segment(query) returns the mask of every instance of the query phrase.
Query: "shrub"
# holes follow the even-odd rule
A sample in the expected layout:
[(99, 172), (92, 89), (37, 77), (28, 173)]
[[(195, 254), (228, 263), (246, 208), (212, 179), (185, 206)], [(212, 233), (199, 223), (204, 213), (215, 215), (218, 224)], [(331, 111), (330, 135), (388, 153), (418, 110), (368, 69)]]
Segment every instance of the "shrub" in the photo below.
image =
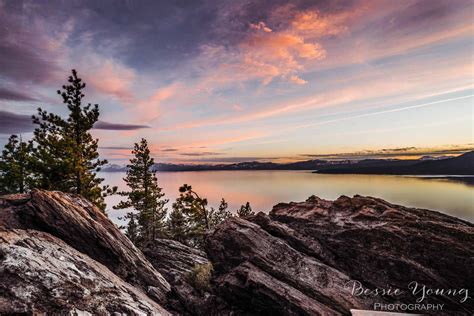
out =
[(211, 286), (210, 281), (213, 269), (211, 262), (204, 264), (196, 264), (192, 269), (188, 276), (189, 281), (192, 286), (197, 289), (201, 291), (210, 291)]

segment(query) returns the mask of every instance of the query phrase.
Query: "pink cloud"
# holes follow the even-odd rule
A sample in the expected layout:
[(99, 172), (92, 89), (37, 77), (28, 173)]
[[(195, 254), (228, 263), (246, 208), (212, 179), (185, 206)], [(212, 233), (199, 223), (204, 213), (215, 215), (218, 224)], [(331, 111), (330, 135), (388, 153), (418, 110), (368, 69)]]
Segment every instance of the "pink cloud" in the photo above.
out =
[[(437, 68), (430, 67), (434, 60), (427, 60), (423, 62), (416, 60), (410, 63), (405, 62), (402, 67), (395, 65), (385, 73), (374, 67), (368, 66), (353, 76), (338, 78), (331, 82), (326, 82), (327, 90), (316, 94), (286, 102), (263, 104), (255, 107), (255, 111), (229, 115), (219, 116), (182, 123), (169, 128), (163, 128), (160, 130), (188, 129), (209, 126), (248, 123), (273, 117), (322, 108), (326, 108), (353, 104), (348, 110), (352, 111), (363, 108), (376, 108), (380, 106), (386, 106), (388, 102), (392, 104), (399, 102), (406, 102), (433, 96), (433, 88), (436, 87), (437, 95), (474, 87), (472, 76), (473, 69), (472, 65), (466, 66), (463, 55), (457, 59), (442, 60), (437, 62)], [(424, 83), (431, 82), (429, 86)], [(382, 97), (385, 101), (381, 103)]]
[(250, 23), (249, 25), (251, 29), (257, 30), (261, 30), (268, 33), (273, 31), (263, 22), (259, 22), (257, 23)]
[[(346, 32), (348, 28), (345, 24), (355, 13), (324, 15), (316, 11), (301, 11), (292, 6), (284, 6), (274, 12), (269, 18), (270, 22), (260, 21), (253, 23), (249, 23), (249, 33), (242, 39), (238, 45), (231, 50), (223, 46), (213, 45), (202, 45), (200, 57), (196, 61), (200, 69), (209, 69), (200, 84), (201, 89), (205, 87), (213, 87), (252, 80), (258, 80), (265, 86), (277, 78), (292, 83), (300, 85), (307, 83), (297, 73), (307, 70), (305, 66), (307, 61), (317, 62), (326, 58), (328, 52), (318, 40), (324, 36), (334, 36)], [(279, 20), (283, 15), (286, 22), (282, 24)], [(279, 27), (275, 29), (268, 23), (273, 23)]]
[(131, 102), (134, 98), (131, 88), (136, 76), (134, 71), (110, 59), (104, 59), (99, 56), (90, 56), (87, 61), (96, 64), (87, 66), (82, 68), (89, 69), (84, 76), (86, 82), (99, 92), (105, 94), (113, 96), (123, 102)]
[(164, 101), (168, 100), (176, 95), (180, 90), (182, 88), (180, 84), (176, 83), (172, 84), (158, 88), (148, 97), (140, 99), (135, 103), (131, 107), (135, 113), (139, 113), (141, 120), (151, 121), (157, 118), (160, 114), (160, 107)]
[(306, 82), (308, 81), (302, 79), (296, 75), (291, 75), (293, 76), (290, 76), (289, 80), (294, 83), (301, 85), (303, 85), (309, 82)]

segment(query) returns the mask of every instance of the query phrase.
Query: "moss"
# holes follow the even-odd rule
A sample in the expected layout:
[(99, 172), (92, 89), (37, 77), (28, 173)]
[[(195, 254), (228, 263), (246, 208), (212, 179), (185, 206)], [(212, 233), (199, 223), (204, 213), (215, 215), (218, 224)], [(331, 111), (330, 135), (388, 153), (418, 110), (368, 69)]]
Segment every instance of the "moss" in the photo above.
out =
[(188, 276), (188, 280), (193, 287), (201, 291), (210, 291), (211, 286), (210, 281), (213, 269), (211, 262), (205, 264), (196, 264), (192, 269)]

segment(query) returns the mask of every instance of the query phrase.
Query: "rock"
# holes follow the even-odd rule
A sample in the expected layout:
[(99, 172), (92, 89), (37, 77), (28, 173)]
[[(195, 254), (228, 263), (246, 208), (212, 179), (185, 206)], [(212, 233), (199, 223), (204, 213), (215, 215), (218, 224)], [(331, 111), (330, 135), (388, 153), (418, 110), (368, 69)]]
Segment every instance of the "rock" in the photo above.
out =
[(1, 209), (0, 225), (10, 229), (31, 229), (46, 232), (62, 240), (70, 246), (108, 267), (114, 273), (130, 284), (138, 286), (159, 302), (166, 303), (167, 295), (171, 288), (169, 284), (160, 273), (156, 271), (143, 255), (128, 239), (99, 209), (83, 198), (72, 194), (39, 190), (33, 190), (30, 194), (1, 197), (0, 202)]
[[(71, 194), (35, 190), (28, 194), (0, 197), (0, 314), (36, 313), (100, 315), (165, 315), (172, 311), (175, 315), (349, 315), (351, 309), (373, 310), (375, 303), (415, 303), (416, 297), (407, 290), (408, 283), (415, 281), (432, 289), (466, 289), (471, 297), (462, 303), (460, 295), (429, 295), (422, 303), (445, 305), (439, 315), (467, 314), (474, 309), (473, 297), (474, 289), (474, 224), (436, 212), (399, 206), (371, 197), (341, 197), (334, 202), (312, 197), (302, 203), (283, 203), (276, 205), (269, 214), (260, 213), (246, 218), (229, 218), (206, 236), (205, 253), (170, 240), (160, 239), (144, 249), (144, 256), (102, 212), (82, 198)], [(400, 295), (353, 295), (352, 288), (356, 284), (370, 290), (397, 288), (405, 291)], [(190, 278), (194, 267), (211, 263), (215, 269), (208, 283), (206, 278)]]
[[(303, 203), (277, 204), (268, 215), (260, 213), (245, 220), (231, 217), (218, 227), (206, 240), (206, 250), (215, 270), (213, 279), (216, 289), (231, 305), (254, 313), (282, 315), (341, 315), (350, 314), (350, 309), (373, 309), (374, 303), (415, 303), (416, 296), (409, 292), (408, 285), (412, 280), (434, 289), (467, 289), (474, 294), (474, 274), (467, 271), (474, 271), (474, 226), (470, 223), (436, 212), (394, 205), (376, 198), (356, 196), (352, 198), (344, 196), (335, 201), (326, 201), (313, 196)], [(461, 296), (432, 296), (425, 298), (424, 303), (445, 304), (442, 315), (474, 311), (473, 299), (468, 299), (465, 303), (460, 302)], [(399, 296), (351, 295), (352, 286), (358, 281), (368, 289), (399, 288), (405, 292)]]
[(219, 296), (212, 293), (212, 290), (204, 290), (196, 287), (189, 279), (194, 267), (210, 264), (205, 252), (185, 245), (177, 241), (165, 239), (156, 239), (154, 242), (146, 246), (143, 253), (152, 264), (167, 280), (172, 286), (172, 292), (169, 296), (169, 305), (179, 314), (210, 316), (209, 315), (231, 315), (236, 312), (231, 309)]
[(1, 228), (0, 233), (0, 314), (33, 314), (78, 315), (147, 315), (171, 315), (138, 288), (134, 287), (112, 273), (108, 268), (73, 248), (61, 240), (47, 233), (31, 230), (5, 230)]
[(208, 264), (209, 262), (205, 252), (194, 248), (189, 247), (177, 241), (166, 239), (156, 239), (153, 243), (149, 244), (143, 251), (146, 258), (150, 261), (154, 268), (160, 272), (169, 282), (173, 282), (178, 279), (185, 278), (191, 273), (192, 268), (197, 265)]

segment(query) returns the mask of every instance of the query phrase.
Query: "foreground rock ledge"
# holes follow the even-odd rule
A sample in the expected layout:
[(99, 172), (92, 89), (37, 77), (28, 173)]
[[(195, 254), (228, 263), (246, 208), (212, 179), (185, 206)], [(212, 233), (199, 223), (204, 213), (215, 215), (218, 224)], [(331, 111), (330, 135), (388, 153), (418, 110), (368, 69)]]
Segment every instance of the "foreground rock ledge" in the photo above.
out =
[[(0, 197), (0, 314), (17, 313), (43, 313), (62, 314), (79, 313), (105, 315), (168, 315), (350, 315), (350, 309), (373, 309), (373, 303), (413, 303), (415, 298), (411, 295), (377, 297), (351, 294), (347, 284), (358, 282), (371, 289), (388, 287), (406, 289), (409, 282), (416, 281), (431, 288), (467, 288), (472, 298), (474, 291), (474, 224), (436, 212), (399, 206), (371, 197), (341, 197), (335, 201), (326, 201), (313, 196), (301, 203), (277, 204), (269, 214), (260, 213), (245, 219), (235, 217), (227, 220), (206, 237), (206, 252), (194, 250), (175, 241), (160, 239), (141, 252), (98, 209), (82, 198), (68, 194), (35, 190), (29, 194)], [(461, 303), (459, 296), (429, 296), (423, 303), (446, 305), (437, 315), (468, 315), (474, 308), (473, 299)], [(215, 267), (210, 283), (204, 290), (188, 280), (194, 266), (210, 263)]]
[(114, 274), (106, 267), (71, 247), (59, 239), (46, 233), (30, 230), (15, 230), (5, 231), (0, 229), (0, 282), (0, 314), (25, 313), (43, 313), (63, 315), (70, 312), (103, 315), (118, 313), (125, 315), (168, 315), (169, 313), (145, 294), (138, 288), (127, 283)]
[[(84, 311), (95, 312), (96, 302), (109, 299), (107, 295), (115, 293), (102, 284), (109, 278), (109, 287), (119, 287), (126, 283), (140, 293), (145, 293), (151, 299), (162, 305), (166, 305), (171, 286), (145, 257), (99, 209), (83, 198), (72, 194), (35, 190), (28, 194), (4, 196), (0, 200), (0, 239), (3, 246), (10, 244), (7, 250), (8, 256), (2, 256), (14, 263), (22, 260), (21, 255), (29, 251), (32, 264), (36, 260), (43, 260), (45, 265), (53, 267), (59, 262), (54, 258), (66, 258), (65, 267), (84, 274), (103, 275), (103, 281), (98, 277), (91, 277), (96, 283), (85, 280), (81, 274), (78, 278), (83, 287), (96, 296), (93, 301), (83, 298), (83, 294), (79, 287), (69, 286), (75, 278), (62, 269), (47, 274), (37, 271), (37, 278), (23, 279), (24, 276), (35, 275), (35, 269), (39, 269), (43, 265), (22, 266), (17, 270), (5, 270), (6, 263), (0, 259), (0, 307), (13, 296), (24, 300), (30, 311), (39, 306), (44, 313), (54, 307), (63, 312), (68, 311), (70, 306), (81, 305), (82, 299), (86, 301), (82, 306), (89, 307)], [(52, 250), (59, 239), (66, 246), (56, 250), (57, 256), (50, 257), (51, 252), (45, 252), (49, 246)], [(25, 291), (10, 292), (11, 280), (18, 280), (18, 290), (23, 287)], [(43, 299), (50, 303), (54, 301), (57, 305), (42, 305), (40, 293), (51, 297)], [(88, 258), (86, 264), (75, 257), (78, 253)], [(66, 299), (56, 296), (56, 292), (64, 290)], [(12, 241), (13, 236), (24, 236), (25, 242), (17, 240)], [(42, 232), (42, 235), (26, 235), (33, 231)], [(101, 266), (97, 273), (93, 272), (95, 265)], [(11, 278), (15, 271), (19, 274), (17, 279)], [(50, 278), (56, 278), (52, 286)], [(112, 300), (109, 304), (114, 304), (118, 301)], [(124, 305), (128, 305), (127, 300), (123, 300)], [(95, 290), (103, 288), (105, 292)], [(135, 297), (135, 293), (127, 292)], [(38, 292), (38, 296), (30, 294)], [(125, 297), (117, 294), (118, 298)], [(118, 285), (117, 280), (123, 282)], [(133, 311), (126, 314), (135, 314)], [(111, 280), (109, 276), (116, 277)], [(12, 236), (11, 231), (16, 232)]]
[[(303, 203), (277, 204), (268, 215), (261, 213), (246, 219), (231, 218), (217, 228), (207, 239), (206, 250), (215, 270), (214, 285), (230, 304), (261, 314), (272, 313), (286, 315), (348, 315), (350, 309), (373, 309), (373, 303), (415, 303), (415, 297), (408, 293), (395, 297), (353, 296), (346, 284), (353, 285), (356, 280), (368, 288), (398, 288), (406, 290), (409, 282), (416, 281), (431, 288), (455, 289), (469, 289), (470, 296), (474, 298), (474, 226), (470, 223), (436, 212), (393, 205), (380, 199), (358, 196), (351, 198), (343, 196), (333, 202), (313, 196)], [(473, 299), (460, 303), (461, 296), (430, 296), (423, 303), (445, 304), (444, 311), (435, 315), (469, 314), (474, 309)]]

